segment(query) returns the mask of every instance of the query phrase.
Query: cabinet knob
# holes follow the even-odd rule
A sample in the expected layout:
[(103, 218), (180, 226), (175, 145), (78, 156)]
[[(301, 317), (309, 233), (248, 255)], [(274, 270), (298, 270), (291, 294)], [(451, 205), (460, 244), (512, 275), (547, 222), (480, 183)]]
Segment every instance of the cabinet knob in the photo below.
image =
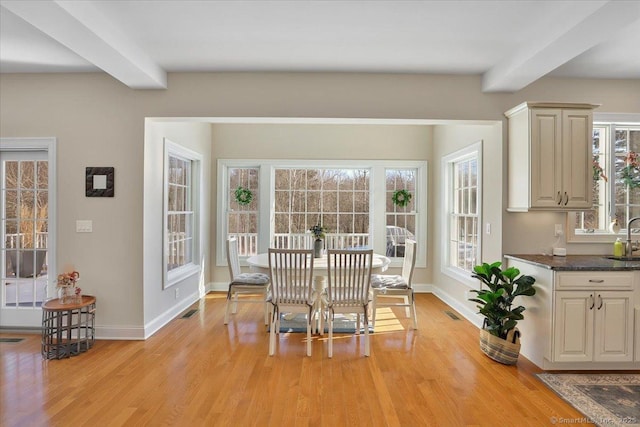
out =
[(590, 304), (589, 310), (590, 308), (590, 310), (594, 308), (595, 304), (594, 297), (593, 299), (593, 294), (590, 294), (589, 298)]
[(564, 192), (565, 200), (564, 205), (566, 206), (568, 204), (569, 198), (567, 192)]
[(600, 310), (602, 308), (603, 304), (603, 300), (601, 296), (602, 295), (598, 295), (598, 296), (600, 303), (597, 309), (598, 310)]
[(557, 205), (560, 205), (562, 201), (562, 196), (560, 191), (558, 191), (557, 196)]

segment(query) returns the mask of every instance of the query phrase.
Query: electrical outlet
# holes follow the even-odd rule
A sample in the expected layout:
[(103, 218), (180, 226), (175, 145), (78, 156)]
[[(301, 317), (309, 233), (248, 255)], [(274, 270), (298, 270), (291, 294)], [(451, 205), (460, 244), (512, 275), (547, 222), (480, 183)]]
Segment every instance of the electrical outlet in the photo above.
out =
[(555, 224), (554, 234), (556, 238), (563, 235), (563, 229), (562, 224)]
[(179, 288), (176, 288), (175, 291), (175, 299), (178, 299), (179, 297)]

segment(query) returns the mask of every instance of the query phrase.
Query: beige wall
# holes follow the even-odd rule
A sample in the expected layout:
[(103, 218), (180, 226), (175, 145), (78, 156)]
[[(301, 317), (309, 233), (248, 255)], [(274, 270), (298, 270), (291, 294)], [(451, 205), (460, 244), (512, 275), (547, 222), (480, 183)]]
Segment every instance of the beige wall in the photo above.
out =
[[(98, 297), (97, 327), (112, 330), (134, 328), (153, 330), (152, 324), (161, 323), (162, 315), (154, 317), (148, 306), (157, 304), (152, 313), (171, 313), (177, 309), (175, 299), (147, 295), (143, 283), (144, 214), (143, 207), (146, 169), (158, 166), (145, 161), (145, 117), (318, 117), (477, 120), (504, 121), (503, 112), (523, 101), (601, 102), (603, 112), (640, 112), (640, 83), (636, 80), (580, 80), (545, 78), (514, 94), (483, 94), (480, 76), (392, 75), (388, 74), (186, 73), (169, 74), (167, 90), (131, 90), (103, 73), (84, 74), (0, 74), (0, 137), (56, 136), (58, 140), (58, 267), (72, 263), (83, 275), (83, 289)], [(536, 238), (527, 222), (539, 223), (544, 231), (557, 220), (556, 215), (542, 216), (503, 213), (504, 250), (530, 251), (539, 245), (528, 241)], [(116, 197), (112, 199), (84, 198), (84, 170), (85, 166), (114, 166), (116, 170)], [(75, 219), (93, 219), (94, 233), (75, 234)], [(505, 168), (501, 158), (485, 159), (485, 169)], [(447, 286), (441, 278), (433, 276), (434, 286)], [(440, 160), (434, 152), (430, 168)]]

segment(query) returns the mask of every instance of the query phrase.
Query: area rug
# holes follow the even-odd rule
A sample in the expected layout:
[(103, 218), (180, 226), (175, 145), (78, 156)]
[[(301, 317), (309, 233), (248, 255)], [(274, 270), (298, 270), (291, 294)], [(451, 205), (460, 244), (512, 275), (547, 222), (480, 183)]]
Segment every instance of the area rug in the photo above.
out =
[[(592, 423), (598, 426), (640, 426), (640, 374), (560, 374), (542, 373), (537, 374), (538, 378), (557, 394), (583, 414), (585, 415), (584, 423)], [(561, 423), (562, 419), (556, 422)], [(564, 419), (565, 423), (570, 422)]]
[[(286, 314), (282, 314), (280, 324), (280, 332), (302, 332), (306, 333), (307, 323), (307, 316), (304, 314), (298, 314), (294, 316)], [(334, 320), (334, 333), (355, 333), (355, 320), (347, 316), (340, 314), (336, 314)], [(328, 326), (325, 322), (324, 329), (328, 334)], [(373, 333), (373, 328), (369, 324), (369, 331)], [(364, 334), (364, 330), (361, 324), (360, 332)]]

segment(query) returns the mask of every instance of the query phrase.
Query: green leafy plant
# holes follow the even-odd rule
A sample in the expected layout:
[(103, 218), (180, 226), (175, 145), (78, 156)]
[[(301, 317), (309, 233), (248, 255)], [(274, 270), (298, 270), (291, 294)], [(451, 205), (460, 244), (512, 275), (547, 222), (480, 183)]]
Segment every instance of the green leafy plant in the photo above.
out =
[(392, 202), (396, 205), (400, 207), (404, 207), (411, 201), (412, 195), (407, 191), (403, 189), (402, 190), (398, 190), (393, 193), (392, 198)]
[(630, 188), (628, 189), (634, 189), (640, 187), (640, 157), (637, 152), (629, 151), (625, 159), (625, 166), (621, 169), (620, 173), (620, 177), (625, 184)]
[(536, 290), (533, 286), (536, 278), (526, 275), (520, 275), (519, 269), (512, 267), (502, 270), (500, 261), (490, 264), (485, 263), (474, 267), (473, 277), (478, 279), (489, 288), (470, 291), (477, 293), (477, 298), (470, 298), (469, 300), (478, 303), (479, 314), (485, 316), (484, 329), (491, 334), (506, 340), (508, 331), (515, 328), (518, 321), (523, 319), (524, 306), (513, 307), (514, 299), (519, 296), (535, 296)]
[(324, 239), (326, 231), (326, 230), (323, 226), (318, 224), (313, 226), (309, 229), (314, 235), (315, 239)]
[(242, 205), (246, 205), (250, 204), (253, 198), (253, 195), (251, 191), (247, 188), (246, 188), (239, 186), (235, 191), (235, 200), (238, 204)]

